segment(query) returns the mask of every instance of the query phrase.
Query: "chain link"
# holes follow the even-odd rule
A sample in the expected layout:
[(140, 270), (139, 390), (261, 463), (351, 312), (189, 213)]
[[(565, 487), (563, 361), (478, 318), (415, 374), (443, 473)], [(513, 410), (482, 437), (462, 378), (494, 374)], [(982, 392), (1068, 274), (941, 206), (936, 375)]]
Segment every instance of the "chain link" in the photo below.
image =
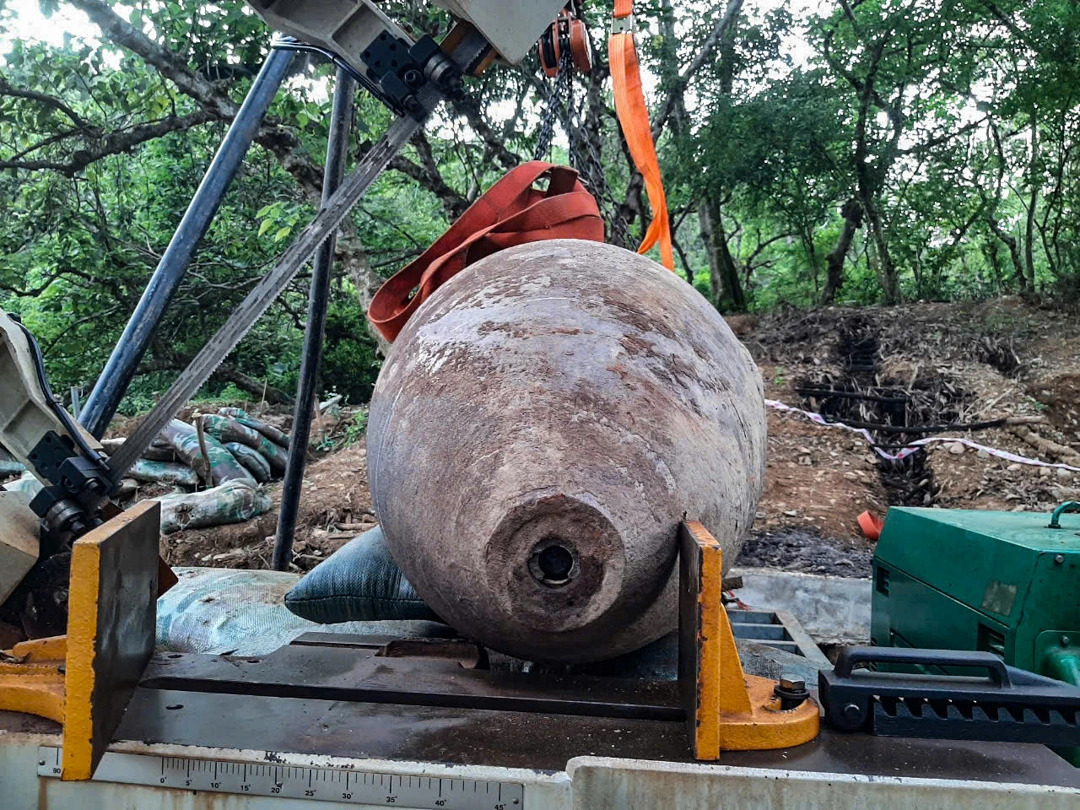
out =
[[(621, 213), (621, 206), (615, 198), (607, 181), (599, 145), (583, 131), (584, 127), (574, 123), (578, 116), (574, 101), (573, 84), (574, 63), (570, 43), (564, 39), (561, 43), (561, 57), (552, 92), (548, 96), (533, 160), (544, 160), (550, 156), (556, 122), (560, 122), (567, 136), (569, 165), (578, 170), (583, 184), (597, 200), (602, 216), (609, 225), (611, 243), (632, 250), (636, 243), (629, 231), (628, 223)], [(581, 155), (578, 145), (585, 147)]]
[(604, 218), (610, 225), (610, 241), (614, 244), (632, 250), (635, 242), (629, 232), (628, 224), (621, 213), (621, 206), (615, 198), (607, 181), (598, 144), (590, 137), (582, 137), (585, 149), (584, 159), (576, 166), (583, 182), (597, 200)]
[(556, 121), (560, 118), (566, 108), (572, 101), (572, 84), (573, 62), (568, 43), (561, 51), (561, 56), (552, 92), (548, 95), (547, 104), (542, 121), (533, 160), (546, 160), (550, 155)]

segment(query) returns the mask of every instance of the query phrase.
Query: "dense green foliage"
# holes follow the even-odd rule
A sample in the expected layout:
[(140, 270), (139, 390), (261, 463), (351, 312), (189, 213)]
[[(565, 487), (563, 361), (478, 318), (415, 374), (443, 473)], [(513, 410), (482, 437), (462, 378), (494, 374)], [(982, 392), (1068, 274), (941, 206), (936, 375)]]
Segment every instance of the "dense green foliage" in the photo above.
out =
[[(780, 3), (654, 0), (638, 3), (639, 35), (677, 234), (680, 269), (724, 311), (822, 303), (887, 304), (913, 299), (971, 298), (1014, 292), (1080, 299), (1080, 155), (1075, 148), (1080, 117), (1080, 8), (1070, 0), (867, 0), (806, 11)], [(39, 24), (56, 28), (40, 36), (28, 22), (31, 6), (0, 1), (0, 307), (20, 313), (41, 340), (55, 388), (93, 385), (267, 50), (269, 31), (237, 0), (218, 5), (154, 0), (47, 0)], [(550, 86), (530, 63), (519, 69), (499, 67), (469, 86), (471, 98), (440, 115), (357, 209), (340, 241), (323, 370), (324, 387), (361, 402), (368, 397), (378, 368), (378, 346), (365, 327), (364, 306), (377, 282), (423, 250), (489, 183), (533, 151)], [(333, 81), (331, 67), (300, 57), (153, 343), (125, 408), (144, 408), (196, 351), (315, 212)], [(589, 5), (599, 62), (590, 76), (577, 78), (570, 128), (556, 155), (580, 166), (611, 221), (613, 240), (631, 242), (647, 223), (648, 209), (616, 132), (601, 32), (607, 3)], [(295, 386), (309, 276), (302, 274), (230, 360), (211, 387), (238, 386), (252, 395)], [(362, 93), (355, 118), (352, 161), (379, 136), (390, 114)], [(446, 24), (440, 13), (413, 2), (382, 5), (415, 30), (440, 31)]]

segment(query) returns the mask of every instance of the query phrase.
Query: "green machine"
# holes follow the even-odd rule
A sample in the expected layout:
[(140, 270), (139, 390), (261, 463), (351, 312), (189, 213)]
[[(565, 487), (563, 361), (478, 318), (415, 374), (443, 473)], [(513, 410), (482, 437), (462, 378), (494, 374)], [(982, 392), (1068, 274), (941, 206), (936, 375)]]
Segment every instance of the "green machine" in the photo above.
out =
[(1080, 686), (1080, 513), (1080, 503), (1068, 502), (1050, 514), (908, 508), (890, 508), (874, 557), (871, 634), (872, 644), (880, 646), (989, 651), (1003, 658), (1007, 664)]

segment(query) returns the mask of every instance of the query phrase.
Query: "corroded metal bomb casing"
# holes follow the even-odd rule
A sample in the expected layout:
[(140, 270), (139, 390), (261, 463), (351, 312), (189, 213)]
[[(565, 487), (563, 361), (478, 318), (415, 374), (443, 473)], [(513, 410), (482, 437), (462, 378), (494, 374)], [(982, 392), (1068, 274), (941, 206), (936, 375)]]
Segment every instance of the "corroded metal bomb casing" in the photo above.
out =
[(763, 484), (766, 435), (762, 385), (755, 364), (716, 310), (685, 281), (650, 260), (608, 244), (556, 239), (505, 250), (474, 264), (441, 287), (406, 324), (381, 372), (371, 403), (368, 434), (370, 481), (376, 511), (395, 559), (418, 592), (446, 622), (493, 648), (531, 660), (584, 662), (614, 657), (646, 645), (677, 627), (677, 527), (685, 517), (702, 521), (723, 546), (725, 564), (731, 564), (752, 521)]

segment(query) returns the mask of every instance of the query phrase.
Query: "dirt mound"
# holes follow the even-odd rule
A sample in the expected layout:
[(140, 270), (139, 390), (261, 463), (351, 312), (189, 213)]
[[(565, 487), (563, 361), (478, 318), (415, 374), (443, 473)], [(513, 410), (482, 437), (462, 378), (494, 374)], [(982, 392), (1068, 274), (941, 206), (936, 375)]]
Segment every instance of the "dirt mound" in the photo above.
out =
[[(983, 423), (1007, 416), (1045, 420), (1030, 429), (1059, 447), (1080, 449), (1080, 330), (1075, 316), (1039, 309), (1014, 298), (976, 304), (920, 304), (888, 309), (789, 311), (758, 317), (742, 337), (763, 370), (768, 397), (836, 421), (867, 429), (878, 448), (890, 453), (925, 437), (961, 437), (1004, 451), (1049, 462), (1072, 461), (1020, 437), (1021, 430), (1004, 426), (968, 431), (951, 426)], [(866, 440), (841, 429), (819, 426), (800, 416), (785, 415), (770, 420), (769, 478), (759, 526), (771, 532), (817, 528), (805, 544), (827, 543), (842, 551), (852, 542), (861, 542), (855, 519), (860, 502), (882, 515), (888, 505), (936, 506), (946, 508), (1047, 511), (1063, 500), (1078, 497), (1080, 474), (1025, 465), (959, 444), (936, 443), (897, 462), (880, 458)], [(829, 453), (806, 456), (806, 433), (820, 436)], [(849, 475), (829, 475), (838, 458), (850, 464)], [(820, 508), (807, 494), (838, 504), (836, 514)], [(812, 525), (802, 514), (813, 507), (826, 513)], [(790, 565), (808, 571), (810, 564), (793, 558)]]
[(880, 482), (874, 457), (863, 440), (846, 432), (821, 427), (801, 418), (769, 412), (766, 484), (754, 527), (765, 530), (792, 529), (807, 530), (826, 537), (855, 537), (859, 535), (857, 516), (867, 510), (882, 512), (887, 505), (886, 493)]
[(1069, 438), (1069, 444), (1080, 448), (1080, 373), (1070, 372), (1058, 375), (1046, 377), (1033, 383), (1029, 388), (1030, 395), (1045, 406), (1048, 419)]

